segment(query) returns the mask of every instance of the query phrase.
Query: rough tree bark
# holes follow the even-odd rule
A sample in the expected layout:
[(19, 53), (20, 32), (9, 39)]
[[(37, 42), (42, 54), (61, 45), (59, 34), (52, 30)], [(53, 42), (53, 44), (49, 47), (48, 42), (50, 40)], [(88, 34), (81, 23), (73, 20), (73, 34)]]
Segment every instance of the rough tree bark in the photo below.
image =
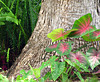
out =
[[(53, 43), (51, 41), (48, 37), (47, 39), (47, 34), (51, 32), (53, 29), (60, 28), (65, 28), (63, 29), (67, 30), (71, 29), (73, 24), (75, 20), (84, 15), (88, 13), (91, 13), (93, 18), (93, 20), (92, 24), (95, 25), (96, 25), (97, 28), (100, 28), (100, 15), (99, 0), (42, 0), (42, 4), (41, 9), (39, 13), (39, 16), (37, 24), (31, 36), (26, 45), (23, 49), (22, 52), (16, 61), (11, 67), (8, 72), (10, 78), (11, 76), (15, 77), (20, 73), (18, 72), (22, 69), (25, 69), (27, 71), (30, 69), (28, 65), (29, 63), (33, 68), (38, 67), (42, 64), (40, 63), (43, 62), (46, 58), (46, 60), (53, 54), (48, 54), (45, 52), (45, 48), (49, 45)], [(73, 44), (75, 48), (76, 48), (84, 44), (85, 43), (81, 38), (79, 39), (72, 39), (75, 43)], [(46, 56), (44, 55), (47, 54)]]

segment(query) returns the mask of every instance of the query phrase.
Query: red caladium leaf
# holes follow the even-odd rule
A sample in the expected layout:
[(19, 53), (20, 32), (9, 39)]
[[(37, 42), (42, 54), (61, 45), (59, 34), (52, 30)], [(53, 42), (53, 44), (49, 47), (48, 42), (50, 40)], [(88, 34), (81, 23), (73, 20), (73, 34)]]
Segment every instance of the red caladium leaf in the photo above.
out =
[(100, 39), (100, 29), (97, 29), (97, 30), (91, 33), (90, 34), (91, 39), (95, 39), (95, 41), (99, 41)]
[(72, 48), (71, 47), (72, 42), (68, 42), (62, 43), (64, 42), (59, 42), (57, 46), (56, 52), (59, 54), (60, 54), (60, 56), (64, 55), (68, 55), (70, 52)]
[(67, 38), (68, 35), (73, 31), (79, 30), (77, 29), (72, 29), (65, 32), (64, 33), (64, 29), (63, 28), (59, 28), (52, 31), (52, 32), (47, 35), (47, 37), (52, 39), (52, 42), (59, 40), (61, 40)]
[(67, 42), (67, 44), (65, 43), (61, 43), (60, 46), (59, 50), (63, 53), (69, 49), (69, 46)]
[(95, 26), (91, 26), (90, 24), (92, 20), (91, 14), (89, 14), (91, 13), (87, 14), (83, 16), (74, 22), (74, 24), (72, 28), (73, 29), (79, 29), (76, 31), (71, 33), (71, 35), (75, 37), (76, 38), (82, 37), (83, 36), (87, 34), (96, 30), (96, 27)]
[(51, 45), (45, 49), (47, 52), (51, 52), (56, 50), (58, 43)]
[(84, 63), (85, 65), (86, 61), (86, 60), (83, 54), (83, 53), (78, 51), (77, 53), (72, 53), (71, 51), (70, 56), (71, 61), (76, 62), (77, 59), (80, 63)]
[(96, 49), (94, 48), (90, 48), (86, 53), (86, 55), (88, 58), (90, 65), (91, 69), (93, 70), (96, 66), (100, 64), (100, 60), (99, 62), (100, 58), (100, 51), (96, 51)]

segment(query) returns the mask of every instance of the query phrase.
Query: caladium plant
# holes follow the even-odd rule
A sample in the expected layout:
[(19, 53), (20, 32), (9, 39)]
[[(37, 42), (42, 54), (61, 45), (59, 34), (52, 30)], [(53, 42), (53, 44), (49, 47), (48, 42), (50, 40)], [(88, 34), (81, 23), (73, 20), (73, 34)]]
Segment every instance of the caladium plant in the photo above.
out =
[(59, 42), (57, 48), (56, 52), (61, 56), (66, 55), (68, 55), (71, 51), (72, 49), (71, 44), (74, 42)]
[(71, 49), (71, 44), (74, 42), (61, 42), (54, 44), (50, 46), (45, 49), (47, 52), (56, 51), (60, 56), (64, 55), (68, 55), (71, 51), (72, 47)]
[[(56, 63), (52, 65), (54, 65), (53, 67), (57, 67), (55, 68), (58, 69), (60, 65), (59, 62), (61, 62), (60, 59), (64, 57), (62, 56), (65, 55), (66, 57), (66, 59), (64, 59), (62, 67), (63, 66), (64, 66), (62, 70), (57, 76), (57, 78), (55, 75), (55, 79), (53, 76), (54, 82), (60, 75), (62, 72), (62, 78), (63, 80), (67, 80), (68, 78), (69, 69), (70, 71), (73, 67), (78, 70), (76, 71), (75, 69), (74, 72), (76, 75), (82, 74), (79, 72), (89, 72), (89, 65), (93, 71), (95, 67), (99, 65), (100, 65), (100, 50), (98, 51), (94, 48), (89, 48), (89, 50), (85, 53), (84, 53), (80, 51), (78, 51), (82, 49), (82, 47), (78, 48), (76, 51), (72, 52), (72, 46), (73, 42), (69, 41), (70, 42), (66, 42), (62, 41), (64, 42), (59, 42), (55, 44), (51, 45), (45, 49), (47, 50), (45, 51), (49, 52), (56, 51), (58, 55), (56, 56), (59, 57), (55, 60), (53, 61)], [(99, 41), (100, 39), (100, 29), (96, 29), (96, 27), (92, 25), (89, 24), (92, 22), (92, 17), (90, 13), (87, 14), (81, 17), (77, 20), (75, 21), (73, 26), (71, 30), (67, 30), (65, 33), (64, 29), (60, 28), (54, 30), (46, 36), (51, 39), (52, 39), (52, 42), (60, 40), (63, 40), (67, 38), (68, 37), (78, 38), (81, 37), (86, 41), (89, 41), (93, 43), (93, 41)], [(64, 64), (64, 60), (66, 64), (67, 62), (67, 65), (70, 65), (70, 67), (66, 67), (66, 65)], [(67, 79), (63, 79), (64, 75), (67, 76)], [(56, 73), (56, 70), (55, 71), (54, 73), (53, 70), (51, 75)], [(83, 45), (83, 47), (88, 47), (85, 45), (87, 44)], [(66, 71), (68, 71), (67, 73), (66, 75)], [(51, 65), (51, 68), (52, 70), (52, 66)], [(59, 70), (60, 72), (60, 69)]]
[(89, 14), (91, 13), (87, 14), (83, 16), (74, 22), (74, 24), (72, 28), (73, 29), (79, 29), (77, 30), (78, 31), (72, 32), (70, 36), (74, 36), (72, 37), (78, 38), (83, 36), (96, 30), (96, 27), (92, 25), (90, 25), (90, 24), (92, 20), (91, 14)]
[(70, 55), (70, 59), (74, 62), (76, 62), (77, 59), (80, 63), (81, 63), (85, 64), (86, 62), (85, 56), (84, 56), (82, 52), (78, 51), (77, 53), (72, 53), (71, 51)]
[(94, 48), (90, 48), (86, 53), (86, 55), (88, 58), (90, 65), (90, 66), (92, 70), (97, 66), (100, 64), (100, 51), (96, 51), (96, 49)]
[(47, 37), (52, 39), (52, 42), (59, 40), (61, 40), (67, 38), (68, 35), (72, 32), (77, 30), (79, 29), (72, 29), (65, 32), (64, 33), (64, 29), (63, 28), (59, 28), (52, 31), (52, 32), (47, 35)]

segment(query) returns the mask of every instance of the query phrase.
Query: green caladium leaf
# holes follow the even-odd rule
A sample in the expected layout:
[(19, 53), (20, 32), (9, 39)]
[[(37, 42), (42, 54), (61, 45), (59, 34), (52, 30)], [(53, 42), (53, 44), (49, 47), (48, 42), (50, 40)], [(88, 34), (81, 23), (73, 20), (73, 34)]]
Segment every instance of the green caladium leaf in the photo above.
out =
[(61, 56), (66, 55), (68, 55), (71, 51), (72, 48), (71, 45), (73, 42), (59, 42), (57, 46), (56, 52)]
[(72, 31), (76, 31), (78, 29), (72, 29), (65, 32), (64, 33), (64, 29), (63, 28), (59, 28), (54, 30), (46, 36), (51, 39), (52, 39), (52, 42), (59, 40), (61, 40), (67, 38), (67, 37)]
[(100, 65), (100, 50), (98, 51), (97, 52), (95, 48), (91, 48), (86, 52), (86, 56), (88, 57), (88, 60), (90, 64), (91, 69), (93, 70), (96, 66)]
[(50, 65), (55, 62), (55, 60), (59, 57), (54, 56), (50, 57), (51, 58), (47, 61), (42, 63), (41, 67), (40, 68), (41, 70), (46, 67)]
[(96, 27), (95, 26), (91, 26), (90, 24), (92, 20), (91, 14), (89, 13), (81, 17), (77, 20), (75, 21), (73, 26), (72, 29), (79, 29), (76, 31), (71, 33), (70, 36), (72, 36), (76, 38), (82, 37), (83, 36), (96, 30)]
[(65, 62), (54, 62), (51, 66), (51, 71), (52, 77), (54, 81), (60, 76), (63, 71), (65, 67)]

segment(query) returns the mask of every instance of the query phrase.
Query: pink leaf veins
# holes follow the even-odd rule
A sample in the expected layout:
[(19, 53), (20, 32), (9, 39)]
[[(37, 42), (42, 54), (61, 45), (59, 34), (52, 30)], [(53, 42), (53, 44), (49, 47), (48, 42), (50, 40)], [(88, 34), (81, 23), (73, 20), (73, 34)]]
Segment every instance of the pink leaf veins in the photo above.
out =
[(62, 43), (61, 42), (59, 50), (63, 53), (69, 49), (69, 47), (68, 43), (66, 44), (65, 42), (64, 44)]
[(53, 44), (52, 46), (49, 46), (49, 48), (56, 48), (58, 43), (55, 43), (57, 44)]
[(76, 34), (80, 34), (84, 33), (88, 30), (93, 28), (94, 27), (90, 26), (91, 20), (90, 22), (90, 18), (86, 19), (88, 20), (83, 19), (85, 23), (85, 24), (80, 21), (79, 20), (80, 26), (78, 23), (77, 25), (79, 26), (79, 30), (76, 32), (74, 33)]
[(76, 52), (78, 53), (70, 53), (71, 57), (69, 58), (74, 62), (76, 62), (77, 59), (80, 63), (85, 63), (85, 58), (81, 52)]

